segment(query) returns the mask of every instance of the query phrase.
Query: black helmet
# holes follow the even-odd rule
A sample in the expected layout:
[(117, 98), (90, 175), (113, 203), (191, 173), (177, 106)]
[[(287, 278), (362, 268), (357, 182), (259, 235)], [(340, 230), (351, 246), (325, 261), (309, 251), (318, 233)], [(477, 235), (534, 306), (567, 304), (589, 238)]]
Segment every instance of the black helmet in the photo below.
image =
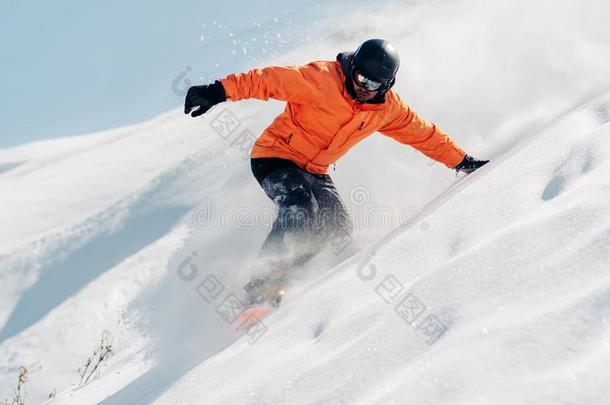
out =
[(361, 44), (354, 53), (353, 58), (353, 67), (359, 72), (368, 78), (372, 80), (391, 85), (399, 68), (400, 60), (397, 50), (391, 43), (381, 39), (370, 39)]

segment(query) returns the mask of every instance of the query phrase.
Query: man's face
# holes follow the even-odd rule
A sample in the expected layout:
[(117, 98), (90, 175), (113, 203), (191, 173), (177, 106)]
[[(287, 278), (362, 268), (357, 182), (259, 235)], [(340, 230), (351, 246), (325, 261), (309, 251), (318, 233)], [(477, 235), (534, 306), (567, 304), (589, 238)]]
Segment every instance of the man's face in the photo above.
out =
[(354, 86), (354, 90), (356, 94), (356, 98), (358, 102), (363, 103), (371, 100), (379, 93), (379, 89), (374, 90), (368, 89), (364, 85), (368, 83), (359, 82), (358, 78), (362, 78), (364, 81), (368, 80), (361, 75), (359, 75), (357, 71), (355, 71), (351, 78)]
[(377, 94), (379, 90), (367, 90), (359, 84), (356, 80), (352, 79), (352, 80), (354, 84), (354, 90), (356, 94), (357, 102), (358, 100), (361, 104), (362, 103), (372, 100)]

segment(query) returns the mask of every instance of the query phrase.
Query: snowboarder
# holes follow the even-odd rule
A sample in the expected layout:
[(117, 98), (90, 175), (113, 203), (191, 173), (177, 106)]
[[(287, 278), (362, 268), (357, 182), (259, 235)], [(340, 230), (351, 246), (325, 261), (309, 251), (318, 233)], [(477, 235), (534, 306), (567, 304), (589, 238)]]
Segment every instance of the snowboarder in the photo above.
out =
[[(196, 117), (202, 115), (215, 105), (228, 100), (235, 101), (251, 98), (266, 100), (270, 98), (287, 102), (285, 110), (268, 126), (256, 141), (251, 152), (251, 168), (254, 176), (267, 195), (279, 208), (271, 230), (261, 249), (259, 258), (274, 260), (278, 266), (286, 265), (285, 257), (293, 261), (305, 261), (325, 244), (352, 233), (352, 224), (345, 207), (328, 173), (328, 168), (357, 143), (375, 132), (389, 136), (401, 143), (412, 146), (427, 156), (455, 170), (469, 173), (489, 162), (469, 156), (435, 125), (423, 119), (400, 99), (397, 93), (391, 90), (399, 67), (399, 56), (395, 47), (383, 39), (370, 39), (361, 44), (354, 52), (343, 52), (338, 54), (335, 61), (317, 61), (301, 66), (257, 68), (242, 74), (232, 74), (211, 84), (190, 87), (186, 96), (184, 113)], [(253, 280), (252, 289), (260, 289), (261, 281)]]

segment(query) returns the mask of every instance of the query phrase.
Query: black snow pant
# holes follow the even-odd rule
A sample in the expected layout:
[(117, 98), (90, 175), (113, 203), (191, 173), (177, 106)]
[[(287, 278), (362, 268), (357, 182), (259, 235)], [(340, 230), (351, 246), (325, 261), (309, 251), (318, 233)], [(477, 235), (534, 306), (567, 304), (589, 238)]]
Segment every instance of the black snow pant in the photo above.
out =
[(329, 245), (337, 251), (351, 241), (351, 234), (353, 230), (352, 222), (343, 202), (340, 197), (330, 176), (310, 173), (302, 169), (294, 162), (280, 158), (251, 158), (252, 172), (268, 197), (274, 201), (278, 208), (277, 216), (259, 254), (261, 258), (274, 257), (289, 257), (291, 262), (298, 263), (306, 260)]

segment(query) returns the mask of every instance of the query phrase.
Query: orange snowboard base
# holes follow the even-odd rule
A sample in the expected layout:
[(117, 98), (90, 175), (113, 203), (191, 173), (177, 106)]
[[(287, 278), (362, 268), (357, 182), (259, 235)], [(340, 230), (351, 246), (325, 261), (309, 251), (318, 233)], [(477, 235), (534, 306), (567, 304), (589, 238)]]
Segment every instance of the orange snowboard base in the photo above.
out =
[(267, 317), (273, 310), (274, 308), (270, 306), (255, 306), (247, 308), (238, 315), (234, 322), (240, 325), (246, 323), (248, 323), (260, 321)]

